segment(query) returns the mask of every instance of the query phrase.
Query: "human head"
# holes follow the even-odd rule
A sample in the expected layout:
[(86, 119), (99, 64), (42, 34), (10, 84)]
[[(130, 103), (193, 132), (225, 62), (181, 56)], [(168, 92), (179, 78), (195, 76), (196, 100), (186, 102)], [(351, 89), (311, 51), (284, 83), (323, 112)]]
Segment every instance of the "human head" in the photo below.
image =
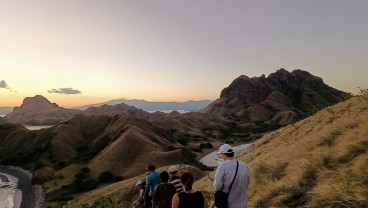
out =
[(168, 173), (173, 176), (176, 176), (179, 169), (180, 168), (176, 165), (172, 165), (174, 166), (170, 166), (168, 170)]
[(217, 153), (217, 154), (222, 156), (223, 160), (224, 159), (224, 155), (230, 158), (234, 157), (234, 151), (232, 147), (228, 144), (225, 144), (221, 145), (218, 152)]
[(188, 191), (192, 190), (192, 186), (194, 181), (194, 179), (193, 175), (189, 172), (184, 172), (180, 174), (180, 180), (184, 187), (185, 192), (186, 191)]
[(146, 169), (150, 172), (154, 172), (155, 170), (155, 166), (151, 164), (152, 165), (148, 165)]
[(139, 179), (136, 183), (136, 186), (142, 186), (143, 182), (140, 180)]
[(160, 173), (160, 178), (162, 182), (168, 182), (169, 178), (170, 179), (169, 175), (167, 171), (164, 171)]

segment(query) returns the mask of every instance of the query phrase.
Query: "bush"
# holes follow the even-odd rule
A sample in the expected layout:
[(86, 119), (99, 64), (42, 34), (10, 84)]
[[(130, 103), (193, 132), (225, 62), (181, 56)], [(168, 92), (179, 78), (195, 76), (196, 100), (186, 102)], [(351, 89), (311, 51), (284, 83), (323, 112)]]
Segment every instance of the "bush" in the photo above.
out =
[(206, 143), (200, 143), (200, 144), (199, 148), (206, 149), (213, 149), (213, 147), (212, 143), (208, 142)]
[(202, 152), (202, 150), (199, 146), (198, 148), (192, 148), (192, 151), (197, 152)]
[(113, 182), (116, 182), (124, 180), (123, 179), (123, 177), (121, 176), (114, 176), (113, 178)]
[(75, 176), (76, 179), (78, 179), (82, 180), (88, 177), (84, 174), (86, 173), (79, 172), (81, 173), (77, 173)]
[(98, 186), (98, 182), (92, 179), (93, 180), (81, 181), (79, 182), (74, 184), (74, 193), (78, 193), (91, 190), (97, 187)]
[(98, 177), (98, 181), (102, 183), (112, 182), (114, 178), (114, 175), (111, 173), (107, 171), (105, 171), (101, 173)]
[(184, 137), (180, 137), (178, 140), (179, 143), (184, 146), (188, 145), (188, 139)]
[(85, 167), (81, 169), (80, 172), (83, 173), (89, 173), (90, 171), (91, 170), (87, 167)]

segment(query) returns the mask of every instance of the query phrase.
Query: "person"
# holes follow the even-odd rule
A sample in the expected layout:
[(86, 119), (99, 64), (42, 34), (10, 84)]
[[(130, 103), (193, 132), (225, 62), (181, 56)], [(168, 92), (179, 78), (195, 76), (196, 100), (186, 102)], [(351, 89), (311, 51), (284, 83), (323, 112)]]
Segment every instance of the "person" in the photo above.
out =
[(171, 177), (169, 181), (172, 185), (173, 184), (176, 189), (176, 193), (178, 193), (182, 191), (183, 189), (181, 184), (180, 181), (178, 174), (179, 167), (176, 165), (174, 165), (169, 167), (168, 172)]
[(217, 167), (215, 174), (215, 179), (213, 185), (216, 190), (220, 190), (226, 193), (228, 193), (231, 184), (234, 178), (236, 170), (237, 164), (238, 162), (238, 170), (232, 187), (229, 194), (228, 199), (228, 208), (246, 208), (248, 201), (247, 195), (248, 187), (250, 182), (249, 171), (248, 166), (244, 162), (238, 161), (234, 159), (234, 151), (232, 147), (228, 144), (224, 144), (219, 148), (218, 155), (225, 161)]
[(134, 206), (136, 208), (140, 207), (144, 207), (144, 196), (145, 186), (146, 182), (144, 181), (138, 180), (136, 183), (136, 187), (139, 187), (140, 191), (139, 194), (139, 198), (135, 201)]
[(147, 168), (146, 168), (149, 173), (147, 177), (146, 178), (146, 187), (144, 195), (145, 197), (144, 202), (145, 200), (145, 208), (152, 208), (152, 197), (156, 186), (160, 181), (160, 176), (159, 178), (160, 173), (158, 172), (156, 172), (155, 167), (154, 165), (148, 165)]
[(153, 207), (156, 208), (171, 208), (172, 197), (173, 197), (176, 192), (174, 185), (168, 182), (169, 178), (169, 176), (168, 172), (164, 171), (160, 173), (160, 175), (161, 183), (156, 186), (153, 196)]
[(207, 200), (205, 196), (202, 192), (191, 189), (194, 181), (194, 178), (192, 174), (188, 172), (183, 172), (180, 176), (180, 181), (182, 185), (184, 190), (182, 192), (178, 193), (175, 194), (172, 200), (172, 208), (208, 208), (208, 204)]

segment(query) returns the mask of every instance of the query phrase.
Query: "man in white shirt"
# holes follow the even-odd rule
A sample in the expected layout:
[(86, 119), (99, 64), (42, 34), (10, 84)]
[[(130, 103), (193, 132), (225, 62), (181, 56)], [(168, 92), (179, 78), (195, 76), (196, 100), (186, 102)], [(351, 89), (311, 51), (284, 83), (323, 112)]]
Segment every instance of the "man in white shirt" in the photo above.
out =
[[(224, 161), (223, 163), (219, 165), (217, 169), (215, 174), (214, 187), (216, 190), (220, 190), (227, 193), (229, 192), (230, 185), (235, 175), (236, 170), (237, 162), (234, 158), (234, 151), (232, 147), (228, 144), (223, 144), (219, 149), (218, 153)], [(249, 172), (248, 166), (244, 162), (238, 161), (238, 171), (235, 178), (234, 182), (229, 194), (228, 201), (229, 208), (247, 208), (247, 204), (248, 200), (247, 196), (247, 192), (250, 181)]]

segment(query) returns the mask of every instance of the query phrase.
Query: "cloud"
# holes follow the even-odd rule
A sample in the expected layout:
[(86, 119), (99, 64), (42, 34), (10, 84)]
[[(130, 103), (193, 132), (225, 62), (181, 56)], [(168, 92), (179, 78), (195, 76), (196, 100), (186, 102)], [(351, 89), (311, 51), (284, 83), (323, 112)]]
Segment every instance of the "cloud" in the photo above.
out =
[(3, 80), (1, 80), (0, 83), (0, 88), (11, 89), (7, 86), (9, 85)]
[(54, 89), (48, 90), (48, 93), (52, 93), (67, 94), (81, 94), (81, 91), (70, 88), (60, 88), (58, 89)]
[(10, 88), (8, 84), (7, 84), (5, 80), (1, 80), (0, 83), (0, 88), (6, 89), (10, 91), (10, 92), (14, 92), (17, 93), (17, 91)]

